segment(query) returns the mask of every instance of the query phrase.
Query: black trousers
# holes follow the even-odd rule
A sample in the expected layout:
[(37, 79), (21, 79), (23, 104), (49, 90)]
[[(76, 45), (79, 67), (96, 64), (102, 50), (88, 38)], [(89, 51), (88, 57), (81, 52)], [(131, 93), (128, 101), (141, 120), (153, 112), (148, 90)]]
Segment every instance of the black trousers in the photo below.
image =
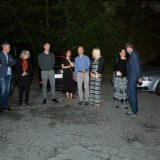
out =
[(30, 84), (30, 76), (22, 76), (24, 77), (19, 77), (18, 80), (19, 94), (19, 105), (22, 105), (23, 99), (23, 95), (25, 92), (25, 104), (28, 105), (29, 103), (29, 98)]

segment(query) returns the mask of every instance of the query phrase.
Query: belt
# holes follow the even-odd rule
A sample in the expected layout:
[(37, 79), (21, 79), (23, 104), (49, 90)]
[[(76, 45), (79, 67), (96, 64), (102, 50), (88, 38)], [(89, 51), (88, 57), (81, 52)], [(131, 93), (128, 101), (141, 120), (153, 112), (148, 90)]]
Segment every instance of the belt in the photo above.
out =
[(85, 72), (83, 71), (77, 71), (81, 73), (82, 73), (88, 72), (86, 69)]
[(79, 71), (77, 72), (85, 74), (87, 71), (83, 72), (85, 71)]

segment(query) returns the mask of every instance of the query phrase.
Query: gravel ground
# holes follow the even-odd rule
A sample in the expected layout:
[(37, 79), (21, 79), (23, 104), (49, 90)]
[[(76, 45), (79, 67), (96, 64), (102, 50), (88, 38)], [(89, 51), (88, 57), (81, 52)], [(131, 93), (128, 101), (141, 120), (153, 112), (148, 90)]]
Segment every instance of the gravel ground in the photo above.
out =
[(0, 114), (0, 160), (160, 160), (160, 97), (154, 94), (148, 93), (138, 93), (139, 101), (139, 107), (140, 109), (138, 117), (134, 118), (128, 118), (125, 114), (126, 110), (114, 108), (112, 104), (112, 86), (106, 79), (103, 83), (103, 107), (97, 111), (93, 106), (77, 106), (78, 97), (76, 94), (72, 104), (66, 104), (64, 96), (61, 92), (57, 92), (57, 97), (60, 101), (60, 104), (51, 103), (50, 94), (46, 105), (42, 105), (42, 100), (41, 93), (36, 84), (37, 83), (32, 84), (31, 89), (31, 107), (28, 109), (24, 107), (19, 108), (16, 104), (17, 102), (17, 89), (12, 97), (10, 97), (10, 103), (13, 110), (2, 114)]

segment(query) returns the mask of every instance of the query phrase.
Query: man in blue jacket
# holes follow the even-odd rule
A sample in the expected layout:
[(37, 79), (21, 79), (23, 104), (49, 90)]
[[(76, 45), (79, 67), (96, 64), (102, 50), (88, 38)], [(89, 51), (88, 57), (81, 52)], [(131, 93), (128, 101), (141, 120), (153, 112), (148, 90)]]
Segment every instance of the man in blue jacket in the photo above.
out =
[(136, 116), (138, 111), (138, 107), (137, 92), (137, 82), (140, 82), (141, 80), (141, 72), (140, 61), (136, 51), (134, 51), (134, 45), (129, 43), (127, 44), (126, 45), (126, 49), (129, 54), (129, 58), (127, 66), (128, 85), (127, 90), (128, 88), (128, 97), (129, 103), (131, 107), (131, 111), (127, 112), (126, 114), (129, 116)]
[(8, 98), (10, 86), (12, 75), (12, 66), (15, 65), (15, 60), (13, 60), (12, 56), (9, 54), (10, 50), (10, 45), (7, 43), (3, 43), (2, 46), (2, 51), (0, 53), (0, 112), (3, 112), (3, 110), (11, 110), (9, 106), (8, 105)]

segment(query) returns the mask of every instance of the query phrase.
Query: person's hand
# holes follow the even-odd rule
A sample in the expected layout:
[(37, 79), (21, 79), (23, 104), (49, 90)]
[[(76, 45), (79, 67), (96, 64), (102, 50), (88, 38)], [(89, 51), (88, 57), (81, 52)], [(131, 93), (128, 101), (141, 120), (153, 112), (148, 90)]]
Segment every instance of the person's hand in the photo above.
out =
[(77, 76), (74, 76), (74, 81), (77, 82)]
[(71, 67), (74, 67), (74, 65), (71, 61)]
[(96, 75), (92, 73), (90, 74), (91, 78), (96, 78)]
[(23, 72), (22, 75), (22, 76), (26, 76), (28, 73), (27, 72)]
[(142, 78), (139, 78), (138, 81), (139, 84), (142, 84)]
[(70, 58), (68, 57), (65, 58), (69, 61), (70, 61)]
[(12, 66), (13, 62), (13, 60), (10, 60), (6, 63), (10, 66)]

